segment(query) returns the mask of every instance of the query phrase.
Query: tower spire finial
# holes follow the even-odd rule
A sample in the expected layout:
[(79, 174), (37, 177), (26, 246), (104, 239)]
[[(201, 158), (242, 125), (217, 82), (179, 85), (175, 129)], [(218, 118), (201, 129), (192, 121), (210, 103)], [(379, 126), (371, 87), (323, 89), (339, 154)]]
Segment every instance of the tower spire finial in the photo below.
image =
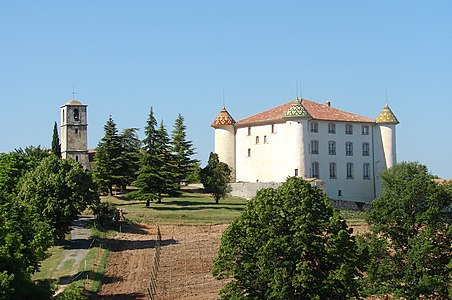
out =
[(75, 93), (76, 95), (75, 90), (75, 85), (73, 85), (72, 94), (72, 99), (75, 99)]

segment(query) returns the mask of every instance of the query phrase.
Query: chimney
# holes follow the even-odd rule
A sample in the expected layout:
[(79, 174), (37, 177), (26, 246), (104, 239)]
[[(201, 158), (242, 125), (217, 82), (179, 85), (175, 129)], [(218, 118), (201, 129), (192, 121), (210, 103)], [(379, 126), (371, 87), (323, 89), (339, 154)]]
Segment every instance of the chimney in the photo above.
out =
[(330, 101), (326, 101), (326, 105), (329, 107), (331, 107), (331, 102)]

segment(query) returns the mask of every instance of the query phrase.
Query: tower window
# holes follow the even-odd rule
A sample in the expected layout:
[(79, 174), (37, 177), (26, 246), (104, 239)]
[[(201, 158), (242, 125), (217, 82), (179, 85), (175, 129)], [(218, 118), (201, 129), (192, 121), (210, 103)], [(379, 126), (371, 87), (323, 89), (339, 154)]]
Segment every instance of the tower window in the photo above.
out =
[(310, 131), (316, 133), (318, 132), (318, 123), (316, 122), (311, 122), (310, 125)]
[(259, 136), (256, 136), (255, 140), (256, 144), (259, 144)]
[(251, 133), (251, 127), (248, 127), (248, 134), (250, 137)]
[(76, 127), (75, 132), (76, 136), (77, 135), (79, 131)]
[(338, 190), (338, 196), (341, 197), (342, 195), (342, 190)]
[(268, 143), (267, 136), (264, 136), (264, 143), (267, 144)]
[(351, 124), (346, 124), (345, 127), (345, 133), (348, 135), (352, 135), (353, 133), (353, 125)]
[(295, 171), (294, 174), (294, 176), (298, 176), (299, 172), (298, 173), (298, 169), (293, 170)]
[(79, 121), (79, 110), (78, 109), (74, 109), (74, 119), (75, 121)]
[(77, 154), (75, 157), (76, 162), (80, 161), (79, 160), (79, 156)]
[(275, 126), (273, 123), (271, 126), (271, 133), (276, 133)]
[(249, 147), (247, 151), (247, 156), (250, 157), (251, 157), (251, 150)]

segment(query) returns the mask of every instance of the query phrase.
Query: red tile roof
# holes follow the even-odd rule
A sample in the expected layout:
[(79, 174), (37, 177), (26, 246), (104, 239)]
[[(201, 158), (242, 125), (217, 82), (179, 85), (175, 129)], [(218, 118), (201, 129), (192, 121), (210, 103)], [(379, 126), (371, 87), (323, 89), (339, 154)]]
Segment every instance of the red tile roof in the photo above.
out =
[(226, 109), (224, 106), (214, 121), (212, 122), (211, 126), (213, 127), (227, 125), (233, 125), (236, 123), (235, 121)]
[[(330, 106), (317, 103), (306, 99), (302, 99), (302, 104), (311, 116), (313, 119), (322, 120), (336, 121), (351, 122), (374, 123), (373, 119), (354, 114), (337, 109)], [(268, 110), (240, 120), (235, 123), (239, 125), (257, 123), (263, 123), (273, 121), (282, 121), (285, 113), (297, 100), (294, 100), (289, 102)]]

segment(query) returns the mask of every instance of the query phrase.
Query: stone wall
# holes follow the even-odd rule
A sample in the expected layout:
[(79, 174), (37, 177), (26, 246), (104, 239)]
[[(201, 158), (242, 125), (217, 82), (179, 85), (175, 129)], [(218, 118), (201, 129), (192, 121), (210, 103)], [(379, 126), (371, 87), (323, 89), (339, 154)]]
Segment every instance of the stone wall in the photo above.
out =
[[(259, 190), (265, 188), (276, 188), (280, 187), (283, 183), (275, 182), (258, 182), (254, 183), (245, 182), (241, 183), (230, 183), (231, 189), (230, 195), (244, 198), (249, 200), (254, 197)], [(359, 211), (366, 210), (370, 208), (370, 204), (362, 202), (351, 201), (341, 200), (336, 200), (332, 200), (332, 205), (334, 208), (350, 210), (355, 211)], [(312, 185), (324, 190), (325, 189), (323, 181), (319, 180), (312, 180), (311, 183)]]

